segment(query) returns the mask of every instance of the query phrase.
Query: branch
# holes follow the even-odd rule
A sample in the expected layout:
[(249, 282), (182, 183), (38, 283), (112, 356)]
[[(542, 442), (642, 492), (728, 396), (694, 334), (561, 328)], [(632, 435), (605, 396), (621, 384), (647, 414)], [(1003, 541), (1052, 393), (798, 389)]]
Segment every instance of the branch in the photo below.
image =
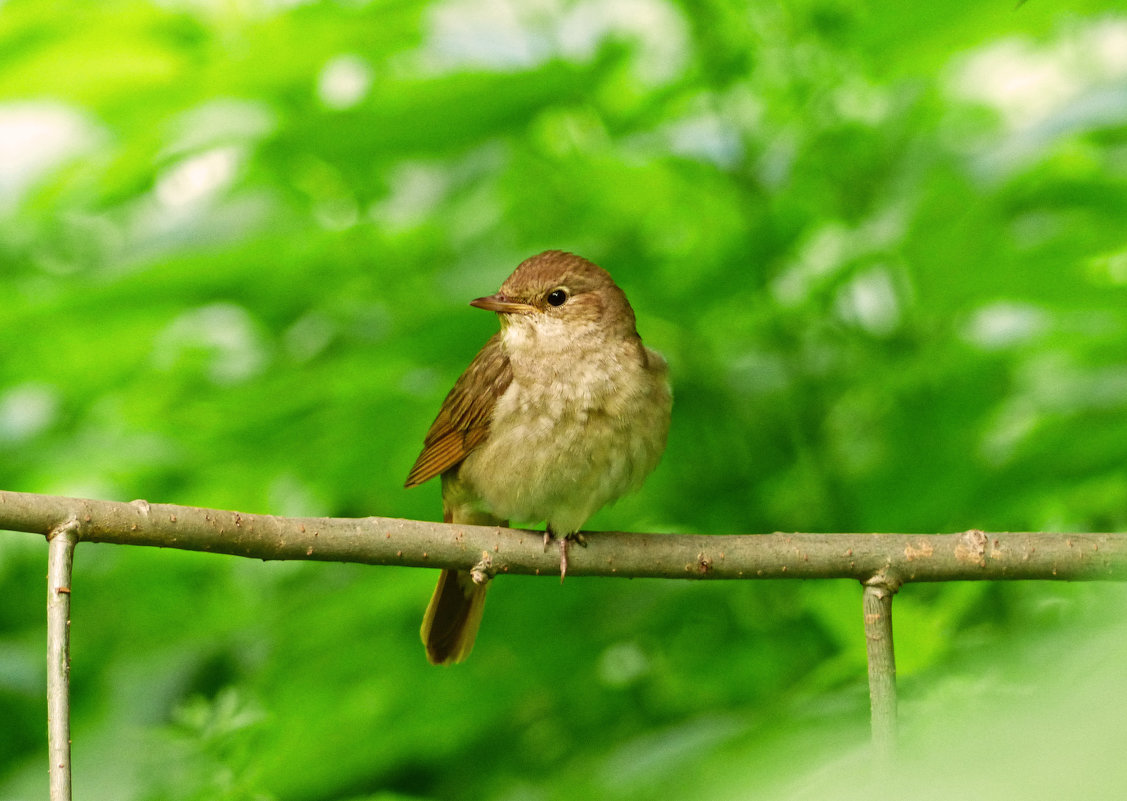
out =
[(896, 678), (892, 623), (892, 600), (897, 586), (879, 574), (865, 583), (862, 598), (869, 676), (872, 740), (877, 771), (883, 775), (893, 762), (897, 727), (897, 701)]
[(71, 801), (71, 790), (69, 692), (70, 653), (69, 646), (71, 579), (74, 549), (78, 541), (76, 524), (71, 519), (49, 532), (47, 614), (48, 620), (47, 655), (49, 782), (50, 801)]
[[(608, 532), (587, 534), (588, 547), (571, 549), (568, 575), (715, 579), (850, 578), (864, 582), (879, 574), (896, 583), (915, 581), (1045, 579), (1068, 580), (1127, 579), (1127, 534), (988, 533), (975, 530), (954, 534), (821, 534), (699, 535)], [(0, 491), (0, 528), (44, 534), (73, 519), (79, 541), (155, 546), (229, 554), (266, 560), (297, 559), (472, 570), (494, 575), (499, 573), (559, 575), (558, 554), (542, 549), (542, 533), (495, 527), (437, 523), (389, 518), (290, 518), (136, 501), (129, 503), (89, 500)]]

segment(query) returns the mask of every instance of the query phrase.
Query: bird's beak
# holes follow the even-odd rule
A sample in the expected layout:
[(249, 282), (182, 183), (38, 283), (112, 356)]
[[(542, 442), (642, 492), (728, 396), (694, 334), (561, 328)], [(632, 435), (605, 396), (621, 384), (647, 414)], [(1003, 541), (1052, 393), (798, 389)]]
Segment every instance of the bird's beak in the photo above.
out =
[(469, 304), (474, 307), (503, 314), (527, 314), (535, 312), (536, 308), (528, 304), (512, 301), (500, 292), (493, 295), (474, 299)]

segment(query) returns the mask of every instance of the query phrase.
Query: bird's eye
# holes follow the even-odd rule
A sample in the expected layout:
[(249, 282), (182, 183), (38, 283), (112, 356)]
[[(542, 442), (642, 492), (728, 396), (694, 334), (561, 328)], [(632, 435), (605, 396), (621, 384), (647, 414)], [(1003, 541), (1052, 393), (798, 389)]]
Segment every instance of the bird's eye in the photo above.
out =
[(557, 288), (549, 293), (546, 298), (549, 305), (557, 307), (562, 305), (567, 301), (569, 296), (567, 290), (563, 288)]

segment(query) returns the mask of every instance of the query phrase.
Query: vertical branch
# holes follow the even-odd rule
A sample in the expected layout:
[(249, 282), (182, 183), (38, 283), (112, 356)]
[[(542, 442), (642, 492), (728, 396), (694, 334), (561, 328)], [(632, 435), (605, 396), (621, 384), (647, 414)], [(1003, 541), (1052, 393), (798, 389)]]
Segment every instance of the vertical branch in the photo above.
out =
[(875, 756), (882, 767), (889, 765), (894, 757), (896, 740), (897, 708), (895, 661), (892, 626), (892, 599), (898, 585), (882, 572), (864, 583), (863, 608), (868, 664), (871, 712), (871, 729)]
[(77, 525), (72, 521), (55, 529), (49, 537), (48, 563), (47, 626), (47, 666), (49, 781), (51, 801), (71, 801), (71, 788), (69, 693), (69, 677), (70, 659), (69, 644), (71, 579), (74, 549), (78, 540)]

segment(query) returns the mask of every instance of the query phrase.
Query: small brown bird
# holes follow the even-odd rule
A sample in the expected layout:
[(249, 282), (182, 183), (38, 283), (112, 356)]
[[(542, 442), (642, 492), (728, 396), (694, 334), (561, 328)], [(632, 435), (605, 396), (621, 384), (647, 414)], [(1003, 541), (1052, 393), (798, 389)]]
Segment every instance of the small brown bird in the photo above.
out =
[[(549, 250), (522, 262), (494, 295), (473, 300), (470, 305), (498, 313), (502, 329), (489, 340), (455, 384), (426, 435), (424, 447), (405, 482), (408, 488), (441, 474), (445, 522), (486, 525), (546, 521), (545, 548), (551, 538), (560, 538), (561, 577), (567, 570), (567, 546), (594, 511), (639, 487), (659, 461), (665, 447), (672, 402), (666, 362), (658, 353), (645, 347), (636, 331), (634, 313), (626, 297), (605, 270), (574, 254)], [(459, 663), (469, 655), (480, 624), (487, 584), (476, 584), (467, 572), (443, 570), (424, 617), (420, 633), (431, 664)]]

